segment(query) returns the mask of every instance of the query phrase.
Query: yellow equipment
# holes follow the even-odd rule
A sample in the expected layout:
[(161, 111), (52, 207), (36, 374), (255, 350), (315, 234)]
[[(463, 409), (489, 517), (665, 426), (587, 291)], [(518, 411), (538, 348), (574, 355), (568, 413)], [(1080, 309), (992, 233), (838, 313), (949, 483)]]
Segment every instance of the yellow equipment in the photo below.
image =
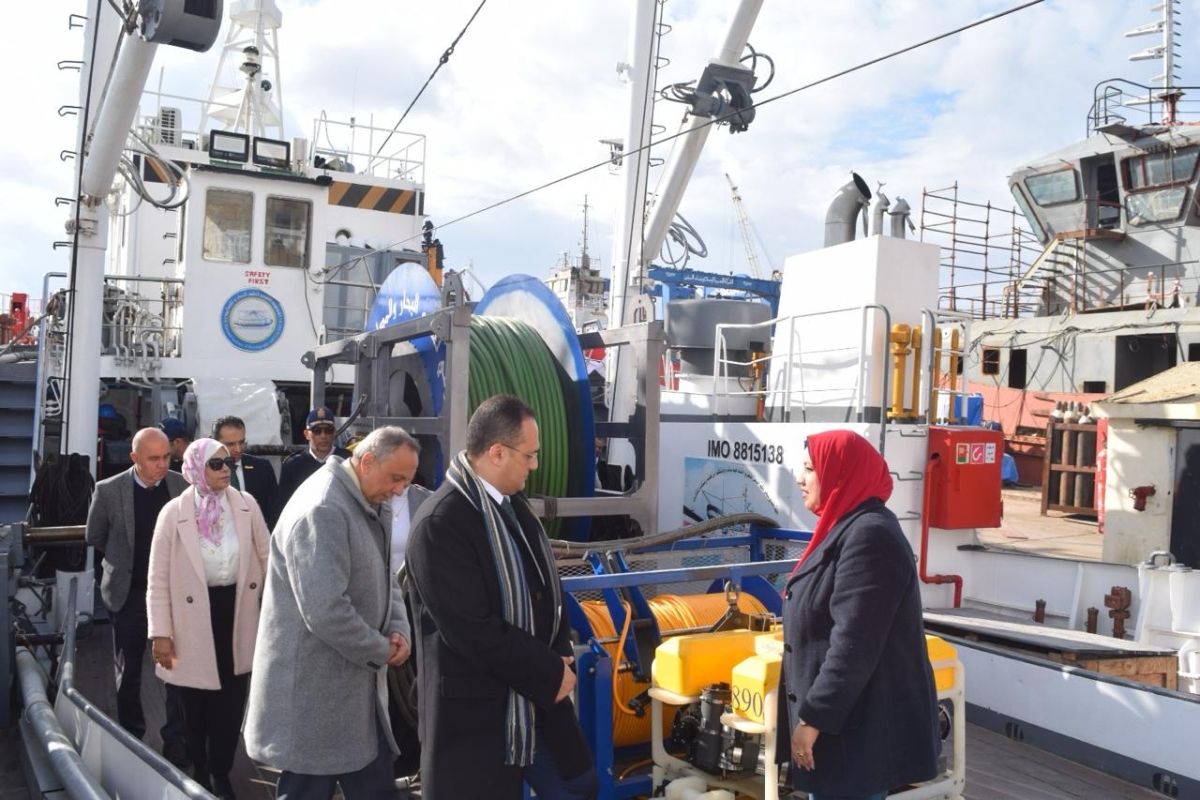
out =
[[(782, 631), (778, 628), (767, 633), (739, 630), (677, 636), (658, 646), (652, 670), (652, 729), (663, 730), (665, 705), (692, 719), (691, 728), (697, 731), (695, 753), (703, 753), (704, 760), (669, 754), (660, 739), (653, 737), (654, 785), (684, 776), (702, 777), (710, 788), (723, 788), (757, 800), (777, 800), (780, 771), (774, 763), (778, 690), (783, 653)], [(932, 797), (960, 798), (965, 782), (965, 701), (962, 665), (953, 646), (936, 636), (926, 635), (926, 645), (934, 676), (940, 708), (948, 728), (943, 747), (944, 769), (936, 779), (891, 796), (889, 800)], [(718, 721), (711, 710), (715, 701), (728, 695), (728, 702)], [(719, 769), (701, 769), (697, 763), (719, 764)]]

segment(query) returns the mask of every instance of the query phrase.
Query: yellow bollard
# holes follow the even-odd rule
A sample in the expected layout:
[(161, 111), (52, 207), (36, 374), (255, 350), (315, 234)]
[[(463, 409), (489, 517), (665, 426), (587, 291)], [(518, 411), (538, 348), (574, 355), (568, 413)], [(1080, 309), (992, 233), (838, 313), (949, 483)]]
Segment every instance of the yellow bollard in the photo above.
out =
[(919, 414), (919, 403), (922, 368), (922, 346), (923, 330), (922, 326), (915, 326), (912, 330), (913, 370), (913, 377), (911, 393), (911, 417), (916, 418)]
[(905, 394), (904, 390), (905, 370), (907, 358), (910, 353), (911, 331), (910, 326), (899, 323), (892, 326), (890, 337), (893, 362), (893, 378), (891, 408), (888, 412), (888, 417), (892, 419), (900, 418), (905, 416), (903, 404)]
[(948, 378), (950, 398), (949, 407), (949, 422), (954, 425), (957, 421), (957, 379), (960, 360), (959, 352), (960, 346), (960, 331), (955, 327), (951, 332), (950, 339), (949, 374)]

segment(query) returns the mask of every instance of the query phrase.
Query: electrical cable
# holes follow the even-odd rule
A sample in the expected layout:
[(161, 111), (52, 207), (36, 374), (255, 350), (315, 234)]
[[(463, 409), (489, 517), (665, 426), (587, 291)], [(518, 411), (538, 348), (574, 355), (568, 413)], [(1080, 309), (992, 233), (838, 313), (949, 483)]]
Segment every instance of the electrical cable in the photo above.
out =
[[(529, 474), (525, 491), (530, 496), (562, 497), (567, 495), (570, 467), (581, 459), (572, 459), (571, 431), (567, 423), (567, 402), (559, 376), (560, 366), (537, 331), (528, 324), (510, 318), (473, 316), (471, 320), (470, 363), (468, 386), (468, 401), (471, 413), (488, 398), (498, 394), (511, 394), (519, 397), (533, 408), (538, 422), (540, 445), (538, 453), (538, 468)], [(559, 535), (562, 520), (552, 520), (545, 523), (547, 535), (553, 539)]]
[(488, 0), (481, 0), (480, 4), (451, 44), (443, 53), (433, 71), (403, 113), (398, 121), (369, 162), (367, 168), (369, 170), (392, 137), (399, 129), (404, 120), (443, 65), (447, 64), (457, 45)]
[[(720, 125), (744, 113), (749, 108), (758, 108), (919, 49), (1046, 2), (1046, 0), (1028, 0), (1028, 1), (885, 54), (750, 105), (706, 121), (701, 126)], [(436, 227), (438, 231), (511, 203), (593, 171), (611, 166), (611, 157), (600, 162), (587, 166), (455, 218)], [(654, 140), (640, 147), (621, 154), (622, 159), (680, 137), (693, 131), (680, 131)], [(405, 238), (379, 248), (371, 252), (383, 252), (420, 238), (424, 233)]]
[[(756, 525), (773, 528), (779, 527), (779, 523), (776, 519), (752, 512), (742, 512), (712, 518), (696, 524), (634, 538), (621, 539), (603, 544), (610, 545), (609, 550), (633, 553), (657, 546), (662, 545), (739, 525)], [(555, 541), (550, 543), (556, 557), (578, 556), (598, 549), (598, 543), (579, 543), (560, 541)], [(720, 539), (713, 540), (714, 546), (722, 546)]]

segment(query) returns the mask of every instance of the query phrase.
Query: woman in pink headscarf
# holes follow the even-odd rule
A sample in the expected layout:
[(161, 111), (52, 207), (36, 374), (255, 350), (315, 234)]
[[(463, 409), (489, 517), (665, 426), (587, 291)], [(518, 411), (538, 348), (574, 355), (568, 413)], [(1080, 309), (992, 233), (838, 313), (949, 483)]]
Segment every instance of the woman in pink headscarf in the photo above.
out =
[(192, 486), (165, 506), (157, 520), (152, 546), (147, 596), (149, 631), (158, 676), (179, 687), (184, 707), (187, 742), (197, 781), (225, 799), (234, 796), (229, 777), (243, 716), (249, 672), (251, 668), (268, 551), (269, 530), (254, 497), (229, 486), (233, 460), (224, 446), (212, 438), (192, 441), (183, 457), (183, 476)]

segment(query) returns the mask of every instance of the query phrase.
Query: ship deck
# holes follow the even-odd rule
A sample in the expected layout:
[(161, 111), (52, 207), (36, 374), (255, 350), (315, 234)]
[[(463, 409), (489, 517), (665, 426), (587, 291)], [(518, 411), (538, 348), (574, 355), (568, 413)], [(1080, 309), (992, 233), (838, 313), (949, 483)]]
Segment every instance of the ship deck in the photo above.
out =
[[(1150, 799), (1161, 795), (1076, 764), (969, 723), (967, 733), (967, 774), (965, 800), (1062, 800), (1082, 798)], [(111, 629), (106, 625), (98, 625), (87, 638), (79, 640), (75, 682), (82, 692), (107, 714), (115, 715), (115, 688), (111, 657)], [(231, 777), (238, 797), (244, 800), (269, 800), (273, 799), (277, 771), (256, 764), (239, 748)], [(152, 748), (162, 750), (158, 731), (164, 720), (164, 686), (154, 676), (148, 653), (142, 693), (148, 728), (146, 739)], [(420, 797), (418, 792), (401, 797)]]
[(1008, 550), (1089, 561), (1102, 561), (1103, 538), (1094, 519), (1050, 511), (1041, 515), (1041, 491), (1039, 487), (1011, 487), (1002, 489), (1003, 513), (1001, 527), (979, 530), (977, 534), (980, 543), (994, 549)]

